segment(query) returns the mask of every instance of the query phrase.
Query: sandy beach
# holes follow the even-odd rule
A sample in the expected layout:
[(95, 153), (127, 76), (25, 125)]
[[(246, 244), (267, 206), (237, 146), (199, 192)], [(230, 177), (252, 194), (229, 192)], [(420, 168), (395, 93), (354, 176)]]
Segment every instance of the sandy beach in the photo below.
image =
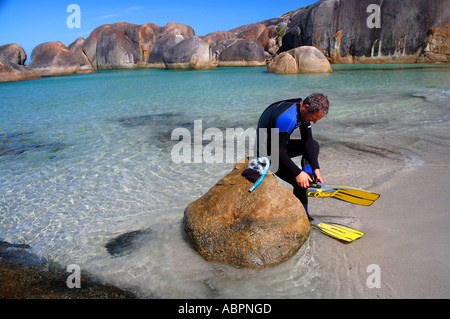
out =
[(381, 288), (368, 289), (368, 298), (450, 298), (450, 253), (448, 246), (450, 235), (448, 231), (450, 202), (448, 192), (450, 186), (449, 173), (450, 164), (438, 157), (428, 160), (414, 171), (400, 173), (398, 177), (374, 190), (383, 196), (374, 204), (369, 215), (362, 206), (355, 209), (355, 213), (360, 219), (366, 233), (365, 237), (354, 244), (359, 256), (361, 281), (365, 281), (368, 277), (367, 266), (375, 264), (380, 267), (381, 281)]

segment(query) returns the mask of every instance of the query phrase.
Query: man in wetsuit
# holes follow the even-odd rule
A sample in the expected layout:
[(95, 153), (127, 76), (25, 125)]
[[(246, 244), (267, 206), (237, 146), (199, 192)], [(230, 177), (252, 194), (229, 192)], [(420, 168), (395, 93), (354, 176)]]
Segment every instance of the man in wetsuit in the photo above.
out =
[[(311, 129), (311, 122), (315, 124), (319, 120), (328, 114), (329, 102), (327, 97), (319, 93), (309, 95), (303, 102), (301, 98), (276, 102), (270, 105), (263, 113), (259, 119), (257, 133), (257, 147), (258, 157), (268, 156), (271, 160), (271, 171), (279, 177), (294, 187), (294, 195), (302, 202), (309, 217), (307, 205), (308, 201), (306, 190), (310, 182), (324, 183), (320, 170), (318, 160), (319, 146), (317, 142), (313, 139)], [(300, 130), (301, 139), (291, 139), (291, 135), (298, 126)], [(302, 155), (301, 168), (294, 163), (291, 158)], [(278, 143), (274, 142), (274, 138), (278, 139)], [(273, 147), (271, 144), (278, 145), (278, 147)], [(273, 162), (277, 159), (277, 163)]]

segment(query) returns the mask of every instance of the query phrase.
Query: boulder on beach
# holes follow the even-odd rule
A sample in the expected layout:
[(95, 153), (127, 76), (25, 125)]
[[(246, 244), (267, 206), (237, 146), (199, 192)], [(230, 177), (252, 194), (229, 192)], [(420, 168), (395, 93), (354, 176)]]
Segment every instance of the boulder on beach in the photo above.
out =
[(193, 36), (185, 39), (171, 47), (164, 55), (164, 62), (167, 69), (203, 69), (216, 67), (218, 63), (214, 56), (210, 46), (207, 42), (198, 37)]
[(0, 82), (7, 82), (27, 80), (36, 79), (40, 78), (39, 74), (38, 74), (29, 68), (25, 66), (13, 63), (4, 59), (0, 55)]
[(282, 74), (291, 73), (322, 73), (333, 72), (329, 61), (318, 49), (312, 46), (302, 46), (282, 53), (274, 58), (269, 64), (267, 70), (270, 73), (278, 73)]
[(27, 58), (27, 55), (24, 49), (20, 46), (14, 43), (10, 44), (8, 44), (0, 46), (0, 58), (1, 56), (4, 60), (20, 65), (25, 65), (25, 62)]
[(180, 23), (170, 22), (169, 22), (162, 28), (162, 32), (160, 33), (170, 33), (178, 35), (180, 35), (184, 38), (187, 38), (195, 36), (195, 33), (192, 27)]
[(185, 39), (196, 36), (192, 27), (183, 24), (170, 22), (172, 23), (168, 23), (163, 27), (159, 28), (157, 36), (154, 41), (149, 57), (147, 61), (147, 66), (152, 67), (162, 68), (166, 67), (164, 60), (164, 54), (175, 45)]
[(219, 66), (257, 66), (266, 65), (264, 49), (258, 41), (253, 39), (245, 39), (234, 41), (233, 43), (220, 53), (219, 60)]
[(426, 45), (424, 51), (424, 58), (419, 62), (450, 62), (450, 21), (442, 25), (431, 28), (428, 32), (428, 36), (426, 40)]
[(27, 56), (23, 48), (16, 44), (8, 44), (0, 46), (0, 82), (6, 82), (26, 80), (36, 79), (40, 77), (36, 72), (32, 70), (28, 67), (24, 65), (26, 60)]
[(154, 42), (152, 49), (149, 56), (148, 63), (149, 66), (159, 68), (165, 68), (164, 59), (164, 54), (171, 48), (178, 43), (185, 39), (181, 34), (168, 33), (163, 33), (158, 35)]
[(80, 73), (84, 72), (89, 73), (94, 71), (94, 69), (84, 52), (83, 50), (83, 46), (85, 39), (83, 38), (77, 38), (75, 41), (68, 46), (68, 49), (78, 56), (80, 64), (80, 68), (78, 72), (76, 73)]
[(279, 38), (276, 26), (270, 26), (263, 31), (257, 39), (258, 39), (258, 41), (264, 48), (267, 51), (271, 48), (276, 46), (277, 42), (278, 37)]
[(159, 27), (152, 23), (148, 23), (141, 25), (132, 24), (124, 22), (118, 22), (110, 25), (115, 29), (121, 32), (131, 40), (134, 46), (137, 53), (137, 63), (145, 66), (149, 57), (152, 47), (154, 41), (159, 31)]
[[(432, 51), (432, 45), (424, 56), (424, 51), (428, 44), (427, 38), (435, 27), (444, 27), (450, 20), (450, 12), (448, 0), (425, 1), (421, 0), (375, 2), (371, 0), (345, 1), (334, 0), (321, 0), (302, 10), (297, 11), (290, 17), (289, 24), (283, 39), (282, 51), (287, 51), (296, 47), (307, 45), (318, 47), (334, 63), (406, 63), (447, 61), (446, 54)], [(444, 31), (438, 42), (445, 41), (448, 45), (450, 37), (446, 36)]]
[(200, 37), (212, 46), (214, 46), (220, 43), (222, 43), (229, 40), (237, 40), (238, 38), (236, 34), (229, 31), (215, 31), (217, 32), (210, 33), (205, 36)]
[(53, 75), (68, 74), (83, 73), (86, 71), (81, 68), (81, 62), (78, 56), (66, 47), (65, 45), (58, 41), (53, 41), (40, 44), (33, 51), (31, 55), (31, 61), (27, 66), (40, 75)]
[(266, 30), (266, 26), (264, 24), (260, 23), (254, 23), (256, 24), (251, 24), (249, 28), (243, 33), (240, 36), (241, 39), (258, 39), (262, 33)]
[(252, 268), (257, 269), (276, 265), (285, 261), (294, 255), (307, 239), (310, 232), (310, 224), (302, 204), (291, 192), (284, 188), (271, 173), (267, 174), (262, 183), (250, 194), (249, 189), (253, 184), (241, 175), (248, 165), (248, 161), (244, 163), (237, 163), (231, 172), (223, 178), (204, 195), (190, 204), (185, 210), (183, 222), (185, 230), (196, 251), (204, 258), (209, 261), (224, 263), (240, 268)]
[(135, 47), (131, 39), (125, 35), (115, 27), (108, 25), (103, 25), (96, 28), (83, 43), (83, 50), (91, 64), (96, 70), (109, 69), (119, 69), (134, 68), (138, 60), (138, 55)]

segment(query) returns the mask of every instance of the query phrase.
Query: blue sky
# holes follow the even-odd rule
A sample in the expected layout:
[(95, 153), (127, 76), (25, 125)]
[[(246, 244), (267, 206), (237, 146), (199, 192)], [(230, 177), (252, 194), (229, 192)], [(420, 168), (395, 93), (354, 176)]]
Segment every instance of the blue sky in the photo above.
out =
[[(168, 1), (154, 0), (68, 0), (0, 0), (0, 45), (11, 43), (16, 43), (24, 48), (28, 56), (28, 62), (34, 47), (41, 43), (52, 41), (60, 41), (67, 46), (79, 37), (87, 38), (92, 30), (100, 25), (123, 21), (136, 24), (153, 23), (159, 26), (163, 26), (169, 22), (176, 22), (186, 24), (192, 27), (197, 35), (204, 35), (211, 32), (222, 30), (229, 30), (247, 24), (273, 18), (288, 12), (318, 2), (314, 0), (256, 0), (200, 1), (172, 0)], [(77, 4), (81, 10), (80, 20), (81, 28), (68, 28), (67, 21), (72, 12), (67, 13), (67, 7), (71, 4)]]

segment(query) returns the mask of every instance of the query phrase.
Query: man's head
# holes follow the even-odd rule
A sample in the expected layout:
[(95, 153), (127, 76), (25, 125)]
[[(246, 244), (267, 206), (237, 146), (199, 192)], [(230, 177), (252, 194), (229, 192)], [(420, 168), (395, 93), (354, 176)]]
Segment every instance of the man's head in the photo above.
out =
[(328, 98), (324, 95), (320, 93), (313, 93), (304, 100), (300, 110), (300, 114), (303, 121), (316, 123), (317, 121), (321, 119), (328, 114), (329, 107), (329, 103)]

